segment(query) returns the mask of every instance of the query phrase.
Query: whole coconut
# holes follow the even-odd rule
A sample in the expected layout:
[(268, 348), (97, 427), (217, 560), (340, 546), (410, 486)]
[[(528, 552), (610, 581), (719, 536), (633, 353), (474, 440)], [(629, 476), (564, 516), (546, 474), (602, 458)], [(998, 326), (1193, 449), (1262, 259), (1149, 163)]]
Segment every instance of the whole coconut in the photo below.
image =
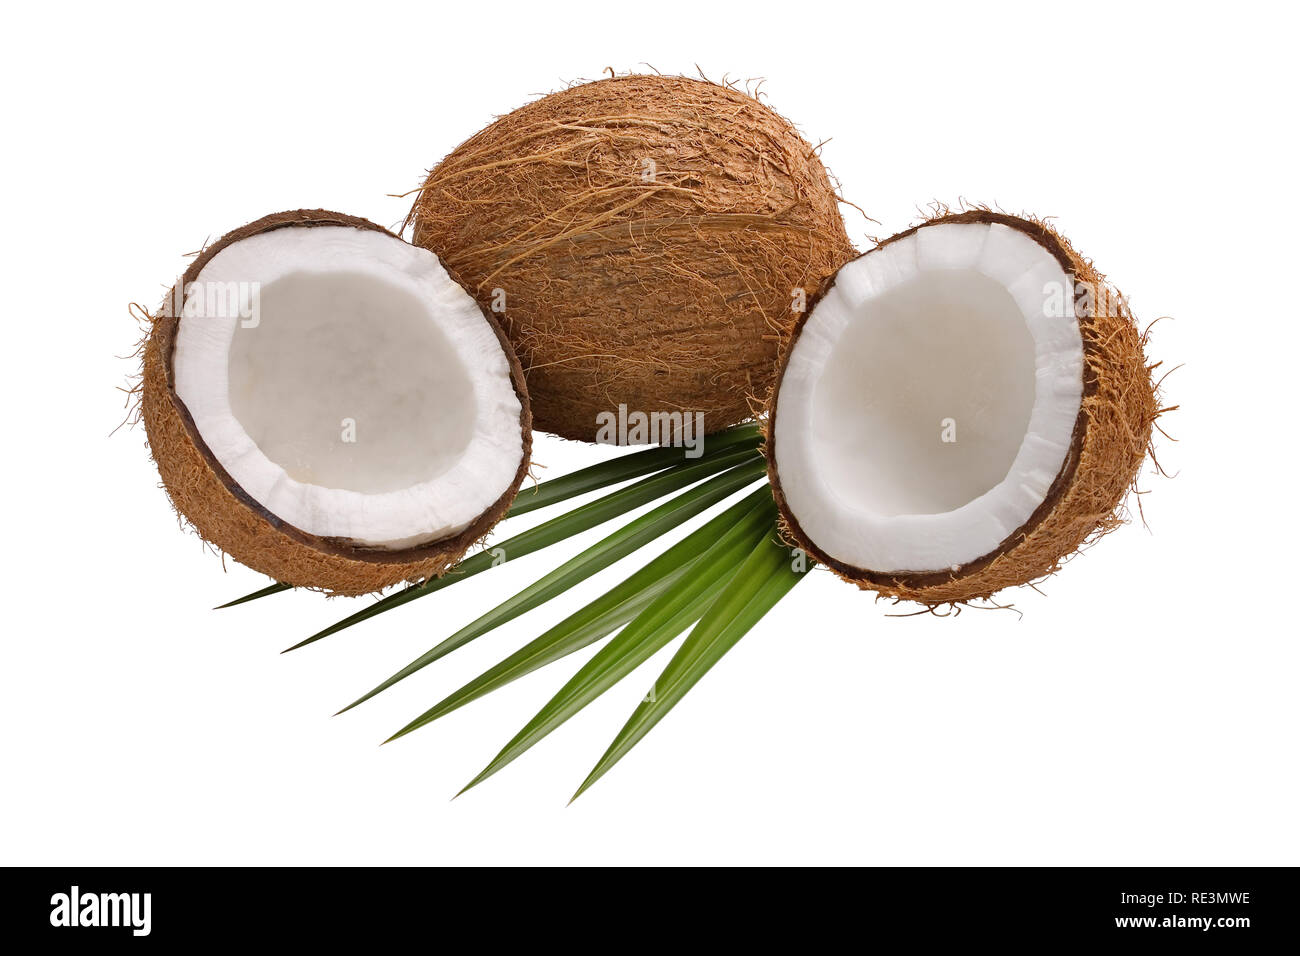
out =
[(599, 80), (554, 93), (502, 117), (454, 150), (429, 174), (410, 213), (414, 242), (438, 254), (454, 277), (503, 323), (525, 369), (536, 427), (570, 439), (593, 440), (620, 408), (659, 418), (667, 429), (674, 414), (703, 413), (704, 431), (714, 431), (750, 417), (750, 396), (764, 397), (772, 385), (779, 350), (807, 295), (855, 253), (846, 235), (834, 189), (815, 151), (788, 121), (748, 94), (711, 82), (680, 77), (633, 75)]

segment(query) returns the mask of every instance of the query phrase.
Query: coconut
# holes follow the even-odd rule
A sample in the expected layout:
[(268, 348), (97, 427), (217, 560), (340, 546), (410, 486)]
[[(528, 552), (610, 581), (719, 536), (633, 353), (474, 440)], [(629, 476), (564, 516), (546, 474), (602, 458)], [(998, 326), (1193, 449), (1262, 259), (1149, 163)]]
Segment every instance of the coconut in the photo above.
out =
[(1122, 521), (1119, 512), (1148, 451), (1158, 406), (1140, 335), (1126, 302), (1064, 238), (1043, 222), (977, 209), (940, 216), (896, 236), (846, 265), (821, 289), (783, 356), (769, 408), (766, 450), (771, 481), (789, 539), (849, 581), (887, 596), (934, 605), (970, 601), (1053, 573), (1064, 558)]
[(815, 150), (787, 121), (753, 96), (726, 86), (681, 77), (629, 75), (589, 82), (544, 97), (504, 116), (455, 149), (428, 176), (412, 208), (413, 242), (435, 252), (484, 307), (498, 314), (523, 362), (537, 427), (570, 439), (637, 441), (604, 427), (619, 418), (620, 408), (659, 419), (674, 430), (681, 419), (713, 431), (750, 417), (748, 396), (768, 394), (780, 346), (808, 292), (853, 255), (838, 208), (838, 198)]
[(431, 254), (364, 220), (319, 209), (271, 215), (225, 235), (196, 258), (153, 319), (144, 354), (141, 407), (151, 451), (173, 504), (203, 538), (237, 560), (286, 584), (356, 595), (442, 574), (505, 513), (527, 470), (531, 441), (528, 399), (520, 367), (505, 335)]

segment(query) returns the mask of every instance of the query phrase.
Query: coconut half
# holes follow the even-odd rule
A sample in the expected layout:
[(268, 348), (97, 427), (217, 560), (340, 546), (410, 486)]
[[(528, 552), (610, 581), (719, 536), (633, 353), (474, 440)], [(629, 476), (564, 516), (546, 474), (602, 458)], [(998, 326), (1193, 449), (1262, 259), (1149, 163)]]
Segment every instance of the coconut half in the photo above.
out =
[(521, 369), (505, 336), (433, 255), (364, 220), (316, 209), (272, 215), (228, 234), (197, 257), (157, 315), (145, 355), (143, 411), (152, 452), (172, 501), (204, 538), (238, 560), (285, 583), (352, 595), (443, 573), (505, 513), (527, 471), (531, 420)]
[(890, 239), (838, 270), (799, 324), (782, 362), (770, 407), (767, 451), (772, 482), (790, 538), (847, 579), (889, 595), (934, 604), (972, 600), (1048, 574), (1090, 537), (1119, 523), (1115, 514), (1146, 455), (1157, 406), (1139, 335), (1122, 300), (1058, 234), (1041, 223), (982, 210), (943, 216)]

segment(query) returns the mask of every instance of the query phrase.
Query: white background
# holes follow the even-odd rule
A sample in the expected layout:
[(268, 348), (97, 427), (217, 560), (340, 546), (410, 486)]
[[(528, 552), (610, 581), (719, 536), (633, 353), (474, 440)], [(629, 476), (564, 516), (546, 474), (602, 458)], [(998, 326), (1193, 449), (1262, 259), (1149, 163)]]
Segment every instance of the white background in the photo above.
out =
[[(6, 12), (3, 163), (6, 318), (3, 653), (0, 674), (0, 862), (52, 864), (377, 863), (825, 863), (1270, 864), (1299, 862), (1295, 594), (1295, 25), (1282, 4), (843, 4), (256, 4), (24, 4)], [(872, 223), (844, 207), (852, 239), (906, 228), (926, 201), (966, 198), (1047, 215), (1127, 293), (1143, 322), (1159, 317), (1151, 353), (1174, 366), (1161, 460), (1176, 479), (1143, 476), (1145, 520), (1118, 531), (1041, 588), (1008, 595), (1022, 612), (968, 611), (955, 618), (891, 618), (891, 608), (820, 572), (752, 632), (627, 759), (571, 808), (564, 803), (668, 658), (662, 655), (496, 778), (456, 802), (447, 801), (587, 656), (566, 659), (389, 747), (375, 745), (412, 716), (636, 567), (638, 558), (446, 659), (351, 714), (330, 719), (337, 707), (599, 534), (538, 554), (290, 656), (275, 652), (359, 605), (297, 593), (218, 613), (208, 609), (266, 580), (210, 553), (177, 526), (137, 430), (117, 432), (136, 331), (126, 304), (154, 301), (203, 241), (271, 211), (321, 205), (395, 225), (424, 170), (494, 116), (570, 81), (645, 62), (662, 71), (766, 78), (767, 101), (798, 124)], [(602, 450), (540, 439), (536, 457), (553, 475), (597, 460)]]

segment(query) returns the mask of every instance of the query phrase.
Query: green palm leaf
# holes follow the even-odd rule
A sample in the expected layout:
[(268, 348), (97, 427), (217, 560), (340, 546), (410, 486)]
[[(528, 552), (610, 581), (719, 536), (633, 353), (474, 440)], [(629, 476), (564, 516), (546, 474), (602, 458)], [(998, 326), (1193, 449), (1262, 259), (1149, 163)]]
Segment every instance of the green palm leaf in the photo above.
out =
[(292, 589), (290, 585), (276, 582), (221, 605), (216, 606), (214, 610), (225, 609), (256, 600), (261, 598)]
[[(454, 634), (342, 709), (339, 714), (349, 710), (479, 636), (560, 594), (664, 533), (762, 477), (766, 466), (761, 457), (756, 457), (689, 490), (621, 528)], [(685, 469), (667, 473), (673, 475)]]
[[(751, 423), (729, 428), (707, 436), (707, 450), (697, 459), (688, 458), (684, 448), (658, 447), (632, 453), (549, 480), (521, 490), (502, 521), (599, 489), (669, 468), (715, 458), (738, 448), (756, 448), (759, 441), (758, 425)], [(291, 589), (289, 584), (273, 583), (267, 586), (221, 605), (214, 609), (229, 608)]]
[(524, 556), (590, 529), (611, 519), (709, 476), (741, 464), (755, 465), (763, 460), (756, 448), (734, 448), (714, 458), (702, 458), (693, 463), (664, 471), (541, 524), (462, 561), (445, 575), (388, 595), (369, 606), (314, 634), (286, 650), (295, 650), (416, 599), (435, 592), (499, 564)]
[[(768, 488), (759, 489), (763, 496), (743, 519), (716, 540), (713, 546), (691, 566), (689, 576), (660, 596), (580, 669), (575, 675), (461, 792), (468, 790), (503, 768), (659, 651), (708, 610), (758, 544), (772, 535), (777, 512)], [(420, 724), (418, 720), (398, 735)]]
[(395, 739), (529, 673), (585, 647), (618, 629), (638, 615), (657, 598), (689, 572), (695, 575), (699, 558), (740, 523), (762, 502), (772, 500), (767, 486), (756, 490), (727, 509), (616, 586), (446, 697), (389, 739)]
[(729, 428), (706, 437), (707, 453), (694, 459), (686, 456), (686, 449), (671, 447), (657, 447), (621, 456), (521, 490), (503, 520), (514, 517), (611, 485), (676, 466), (687, 465), (707, 457), (715, 457), (738, 447), (756, 448), (759, 441), (758, 425), (748, 424)]
[(651, 692), (639, 706), (571, 799), (576, 799), (628, 753), (730, 649), (786, 594), (806, 576), (806, 571), (794, 570), (788, 550), (770, 536), (765, 536), (744, 562), (700, 620), (657, 680)]

